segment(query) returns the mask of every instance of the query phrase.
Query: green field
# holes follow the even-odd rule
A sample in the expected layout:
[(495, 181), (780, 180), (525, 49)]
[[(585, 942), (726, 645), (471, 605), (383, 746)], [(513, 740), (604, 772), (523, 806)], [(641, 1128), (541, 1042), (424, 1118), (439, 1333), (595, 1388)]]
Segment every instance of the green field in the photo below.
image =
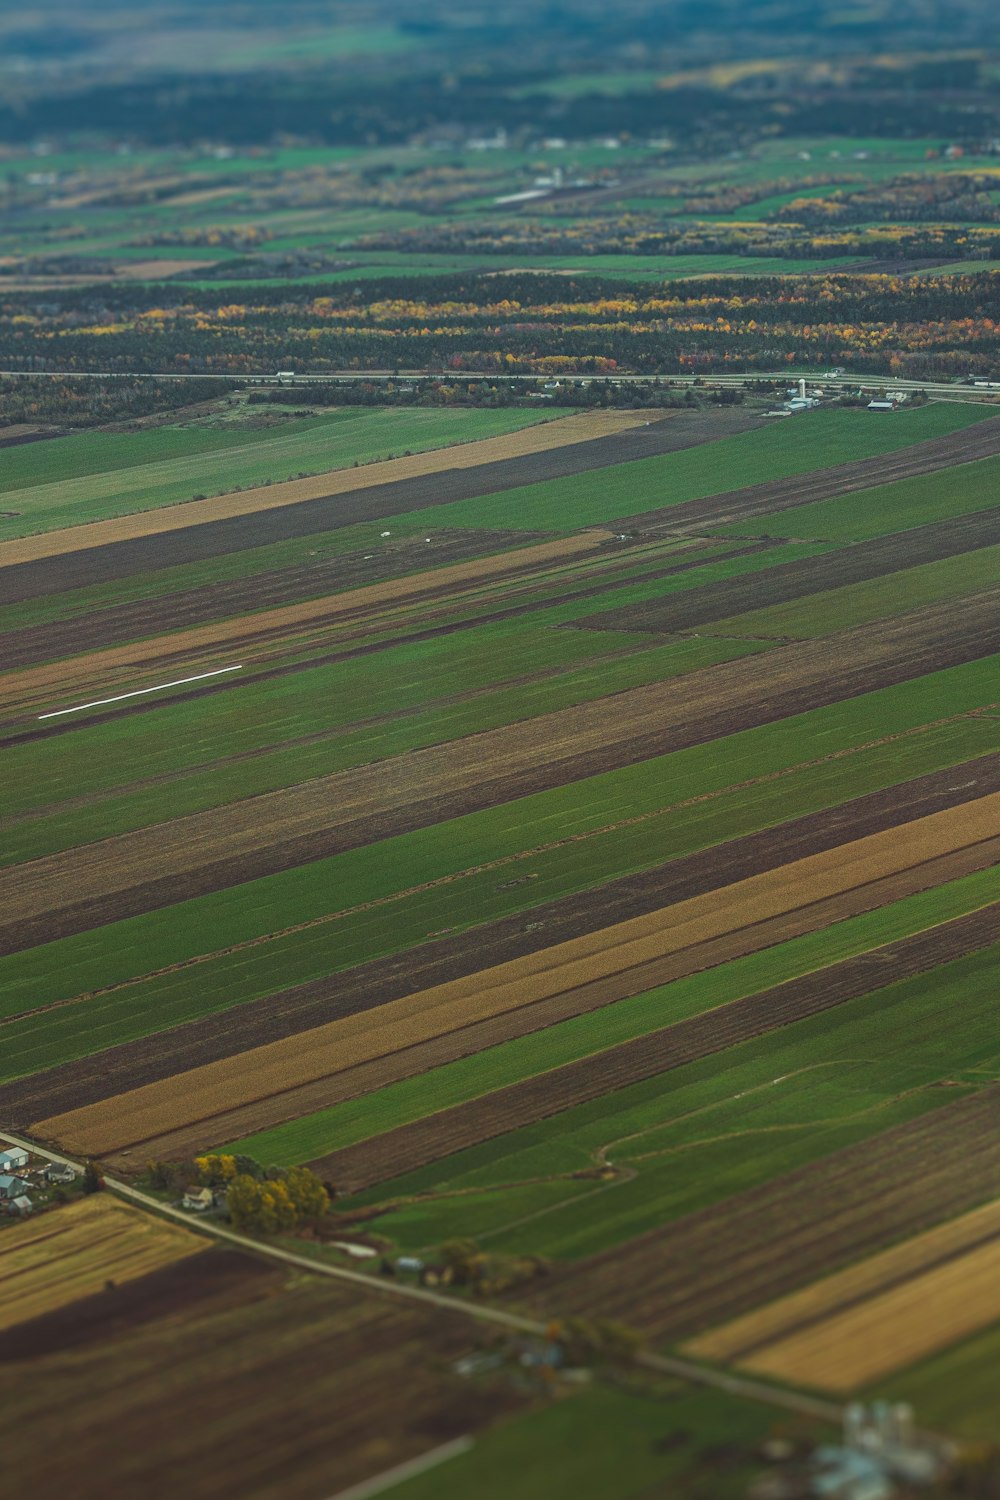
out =
[(158, 428), (135, 434), (87, 433), (24, 446), (4, 455), (4, 508), (18, 514), (0, 520), (0, 540), (166, 506), (209, 495), (291, 479), (302, 473), (317, 473), (414, 452), (511, 432), (544, 419), (536, 412), (524, 410), (361, 410), (345, 407), (319, 417), (287, 422), (269, 432), (228, 431), (219, 427)]
[(983, 1444), (995, 1443), (997, 1410), (995, 1377), (1000, 1351), (1000, 1324), (933, 1356), (886, 1382), (869, 1395), (912, 1403), (922, 1425), (934, 1430), (946, 1431), (957, 1440)]
[(1000, 871), (990, 869), (835, 925), (630, 998), (379, 1090), (242, 1140), (238, 1148), (259, 1160), (286, 1165), (307, 1161), (436, 1112), (723, 1005), (766, 988), (913, 934), (1000, 899)]
[[(775, 1426), (774, 1410), (712, 1391), (676, 1385), (660, 1396), (622, 1386), (601, 1384), (565, 1399), (551, 1401), (528, 1415), (490, 1430), (466, 1453), (392, 1488), (400, 1500), (507, 1500), (515, 1494), (522, 1500), (649, 1500), (650, 1495), (708, 1494), (688, 1487), (709, 1484), (716, 1500), (741, 1500), (759, 1467), (754, 1450)], [(728, 1454), (723, 1467), (716, 1462), (720, 1447)]]
[(802, 506), (762, 519), (735, 523), (726, 527), (726, 534), (792, 536), (799, 538), (812, 536), (834, 542), (860, 541), (994, 507), (997, 502), (997, 485), (1000, 478), (1000, 459), (991, 458)]
[[(1000, 721), (969, 718), (907, 736), (907, 731), (934, 722), (943, 706), (978, 706), (996, 682), (993, 661), (953, 670), (780, 723), (620, 770), (174, 906), (169, 924), (156, 911), (0, 960), (5, 1013), (12, 1017), (49, 1002), (89, 994), (94, 997), (10, 1022), (5, 1033), (4, 1074), (11, 1077), (222, 1009), (420, 942), (431, 932), (473, 926), (665, 861), (738, 836), (1000, 747)], [(156, 976), (157, 970), (214, 952), (206, 961)], [(509, 886), (519, 868), (533, 877), (527, 885)], [(761, 780), (751, 787), (742, 784), (749, 766)], [(835, 751), (868, 745), (851, 755), (831, 757)], [(672, 804), (664, 810), (664, 785), (671, 787)], [(502, 873), (483, 865), (503, 859)], [(903, 740), (873, 744), (896, 732)]]
[[(940, 403), (898, 411), (889, 422), (877, 422), (868, 411), (837, 408), (801, 413), (792, 420), (675, 453), (512, 490), (496, 495), (432, 507), (395, 519), (411, 532), (438, 526), (476, 526), (568, 530), (900, 449), (963, 428), (994, 414), (991, 408), (953, 403)], [(808, 532), (792, 531), (784, 515), (726, 529), (737, 534), (759, 534), (769, 528), (773, 534), (801, 537)], [(829, 540), (834, 533), (817, 528), (816, 537)], [(797, 518), (809, 508), (787, 513)]]
[(992, 546), (866, 581), (713, 622), (706, 629), (717, 635), (756, 638), (816, 638), (826, 634), (993, 587), (1000, 581), (1000, 546)]
[[(429, 1245), (462, 1231), (453, 1194), (493, 1189), (493, 1223), (477, 1230), (493, 1249), (573, 1258), (594, 1253), (941, 1105), (936, 1083), (943, 1078), (978, 1086), (1000, 1075), (1000, 1055), (992, 1013), (991, 983), (1000, 951), (995, 946), (736, 1047), (473, 1148), (356, 1197), (357, 1204), (401, 1198), (404, 1206), (375, 1223), (405, 1247)], [(572, 1173), (597, 1159), (634, 1172), (602, 1186), (599, 1214), (591, 1197), (576, 1197), (520, 1224), (519, 1181)]]

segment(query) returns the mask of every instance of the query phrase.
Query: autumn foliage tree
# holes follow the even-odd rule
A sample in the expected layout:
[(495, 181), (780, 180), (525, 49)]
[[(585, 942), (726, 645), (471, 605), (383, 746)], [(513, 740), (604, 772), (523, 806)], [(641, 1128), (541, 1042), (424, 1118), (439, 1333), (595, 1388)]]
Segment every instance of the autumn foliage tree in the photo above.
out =
[(227, 1207), (231, 1220), (237, 1229), (264, 1234), (287, 1232), (299, 1225), (320, 1218), (329, 1208), (329, 1195), (319, 1179), (306, 1167), (293, 1167), (288, 1172), (261, 1180), (245, 1172), (237, 1173), (230, 1181), (227, 1196)]

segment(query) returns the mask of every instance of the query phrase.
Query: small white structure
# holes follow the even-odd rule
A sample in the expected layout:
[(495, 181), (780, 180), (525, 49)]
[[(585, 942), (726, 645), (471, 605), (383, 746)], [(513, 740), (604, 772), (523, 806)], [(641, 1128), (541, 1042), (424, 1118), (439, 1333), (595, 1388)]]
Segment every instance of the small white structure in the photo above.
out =
[(24, 1148), (16, 1146), (9, 1146), (0, 1151), (0, 1174), (14, 1175), (19, 1172), (27, 1169), (29, 1161), (29, 1154)]
[(21, 1179), (7, 1174), (0, 1174), (0, 1200), (11, 1202), (26, 1192), (28, 1184)]
[(211, 1189), (207, 1187), (201, 1188), (190, 1188), (185, 1191), (182, 1201), (182, 1207), (188, 1210), (196, 1212), (206, 1212), (214, 1206), (214, 1195)]
[(884, 399), (872, 399), (867, 406), (867, 410), (878, 412), (891, 412), (895, 410), (895, 404), (892, 400)]
[(21, 1195), (11, 1201), (10, 1209), (23, 1218), (32, 1212), (33, 1206), (31, 1199), (26, 1195)]
[(58, 1184), (72, 1184), (76, 1179), (77, 1173), (73, 1166), (68, 1163), (50, 1163), (45, 1169), (44, 1174), (48, 1182)]

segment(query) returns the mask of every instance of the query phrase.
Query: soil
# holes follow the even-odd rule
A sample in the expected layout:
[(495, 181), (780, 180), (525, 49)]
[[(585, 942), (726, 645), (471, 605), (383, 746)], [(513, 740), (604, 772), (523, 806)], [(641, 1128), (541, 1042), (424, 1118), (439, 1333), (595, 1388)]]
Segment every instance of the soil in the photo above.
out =
[(0, 932), (0, 952), (11, 952), (375, 842), (415, 829), (747, 729), (1000, 651), (999, 588), (882, 621), (879, 630), (859, 626), (819, 641), (795, 643), (760, 656), (722, 665), (381, 762), (357, 768), (38, 860), (0, 873), (0, 901), (6, 919)]
[(1000, 1087), (990, 1086), (798, 1169), (630, 1241), (627, 1245), (585, 1259), (546, 1282), (545, 1309), (623, 1320), (662, 1342), (688, 1337), (763, 1304), (845, 1264), (929, 1228), (1000, 1193)]
[[(658, 980), (657, 963), (689, 947), (852, 890), (965, 847), (990, 843), (989, 859), (995, 859), (1000, 841), (1000, 792), (942, 811), (749, 878), (498, 966), (383, 1005), (375, 1011), (344, 1018), (191, 1071), (76, 1112), (32, 1122), (32, 1132), (88, 1157), (108, 1152), (316, 1080), (342, 1069), (384, 1056), (390, 1036), (393, 1050), (587, 986), (600, 985), (597, 998), (603, 1004), (642, 992)], [(535, 1079), (446, 1114), (462, 1119), (471, 1107), (482, 1140), (512, 1128), (504, 1100), (538, 1088), (548, 1107), (534, 1118), (561, 1111), (557, 1088), (547, 1094)], [(393, 1174), (425, 1149), (424, 1136), (435, 1131), (435, 1117), (393, 1133), (392, 1152), (377, 1159)], [(381, 1180), (356, 1167), (356, 1156), (380, 1152), (377, 1140), (343, 1153), (333, 1178), (353, 1188)], [(607, 1053), (600, 1054), (594, 1082), (608, 1088)], [(447, 1155), (462, 1134), (449, 1129), (441, 1137)], [(529, 1109), (542, 1108), (533, 1095)]]
[(462, 933), (437, 940), (236, 1007), (4, 1085), (0, 1107), (4, 1124), (23, 1128), (33, 1120), (69, 1112), (188, 1070), (347, 1016), (356, 1015), (409, 995), (654, 911), (819, 852), (826, 851), (948, 807), (956, 807), (1000, 789), (1000, 753), (922, 777), (663, 864)]

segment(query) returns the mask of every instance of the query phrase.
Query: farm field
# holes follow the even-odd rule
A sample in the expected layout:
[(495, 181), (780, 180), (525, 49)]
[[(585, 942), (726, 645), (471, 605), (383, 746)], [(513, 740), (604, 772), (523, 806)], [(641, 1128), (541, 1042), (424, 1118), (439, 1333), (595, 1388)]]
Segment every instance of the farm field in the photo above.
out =
[(386, 459), (391, 451), (434, 449), (514, 433), (540, 419), (531, 412), (423, 411), (394, 414), (340, 410), (314, 419), (285, 422), (269, 431), (191, 426), (155, 429), (136, 435), (89, 433), (21, 447), (5, 465), (0, 487), (6, 517), (0, 520), (0, 541), (30, 533), (79, 526), (88, 522), (192, 501), (196, 496), (288, 481), (301, 471), (335, 470)]
[[(244, 489), (231, 512), (189, 525), (176, 505), (107, 541), (114, 519), (0, 547), (0, 567), (25, 599), (25, 625), (7, 634), (0, 757), (11, 796), (3, 816), (4, 1123), (134, 1178), (151, 1156), (173, 1161), (225, 1146), (283, 1166), (310, 1162), (380, 1245), (426, 1256), (460, 1234), (497, 1256), (547, 1256), (552, 1273), (520, 1299), (541, 1316), (587, 1313), (645, 1327), (655, 1348), (676, 1345), (909, 1245), (989, 1206), (1000, 1190), (991, 1128), (999, 1068), (991, 995), (1000, 949), (1000, 750), (997, 526), (988, 486), (1000, 429), (987, 409), (940, 404), (903, 410), (883, 425), (862, 411), (824, 409), (759, 431), (722, 413), (575, 415), (480, 444), (524, 441), (520, 451), (465, 464), (477, 445), (372, 466), (323, 500)], [(823, 505), (860, 516), (862, 500), (879, 529), (803, 529), (792, 519)], [(767, 1378), (820, 1386), (789, 1332)], [(835, 1389), (867, 1388), (891, 1367), (847, 1368)], [(331, 535), (344, 542), (306, 567), (300, 549)], [(788, 1246), (766, 1241), (766, 1214), (788, 1220)], [(164, 549), (148, 593), (140, 584), (154, 545)], [(892, 1368), (920, 1360), (937, 1346), (913, 1344)], [(179, 680), (239, 663), (229, 680)], [(464, 488), (440, 507), (427, 502), (442, 484)], [(832, 1204), (828, 1233), (814, 1232), (819, 1203)]]
[(835, 1275), (802, 1292), (692, 1342), (688, 1351), (712, 1360), (734, 1364), (789, 1382), (838, 1391), (854, 1391), (992, 1324), (998, 1315), (996, 1265), (1000, 1205), (992, 1203)]
[(9, 1285), (17, 1284), (17, 1297), (8, 1298), (0, 1315), (0, 1339), (14, 1325), (52, 1314), (79, 1299), (101, 1292), (110, 1280), (121, 1285), (166, 1268), (203, 1251), (202, 1241), (182, 1228), (156, 1220), (135, 1209), (102, 1195), (83, 1199), (0, 1235), (0, 1265)]
[(976, 1496), (1000, 1476), (996, 1382), (1000, 1342), (1000, 53), (987, 0), (887, 5), (457, 5), (454, 0), (254, 3), (48, 4), (0, 10), (0, 596), (0, 1432), (4, 1468), (36, 1500), (608, 1500), (788, 1500), (809, 1494)]
[[(179, 1229), (174, 1234), (192, 1242), (199, 1253), (131, 1280), (72, 1285), (68, 1306), (38, 1307), (28, 1321), (0, 1330), (4, 1366), (0, 1387), (21, 1461), (32, 1463), (39, 1495), (77, 1494), (97, 1498), (109, 1489), (166, 1495), (162, 1477), (183, 1465), (188, 1493), (206, 1499), (235, 1482), (245, 1495), (310, 1497), (340, 1489), (509, 1417), (531, 1404), (504, 1378), (473, 1384), (452, 1373), (451, 1364), (476, 1346), (465, 1320), (271, 1267), (230, 1251), (203, 1248), (205, 1242)], [(62, 1438), (38, 1455), (37, 1426), (53, 1400), (63, 1412)], [(126, 1418), (137, 1440), (123, 1445), (113, 1436)], [(312, 1373), (306, 1392), (295, 1377), (305, 1358)], [(114, 1204), (108, 1211), (137, 1216), (149, 1233), (149, 1216)], [(92, 1225), (87, 1233), (98, 1261), (102, 1250)], [(385, 1387), (400, 1391), (397, 1412)], [(104, 1267), (117, 1272), (112, 1253)]]

